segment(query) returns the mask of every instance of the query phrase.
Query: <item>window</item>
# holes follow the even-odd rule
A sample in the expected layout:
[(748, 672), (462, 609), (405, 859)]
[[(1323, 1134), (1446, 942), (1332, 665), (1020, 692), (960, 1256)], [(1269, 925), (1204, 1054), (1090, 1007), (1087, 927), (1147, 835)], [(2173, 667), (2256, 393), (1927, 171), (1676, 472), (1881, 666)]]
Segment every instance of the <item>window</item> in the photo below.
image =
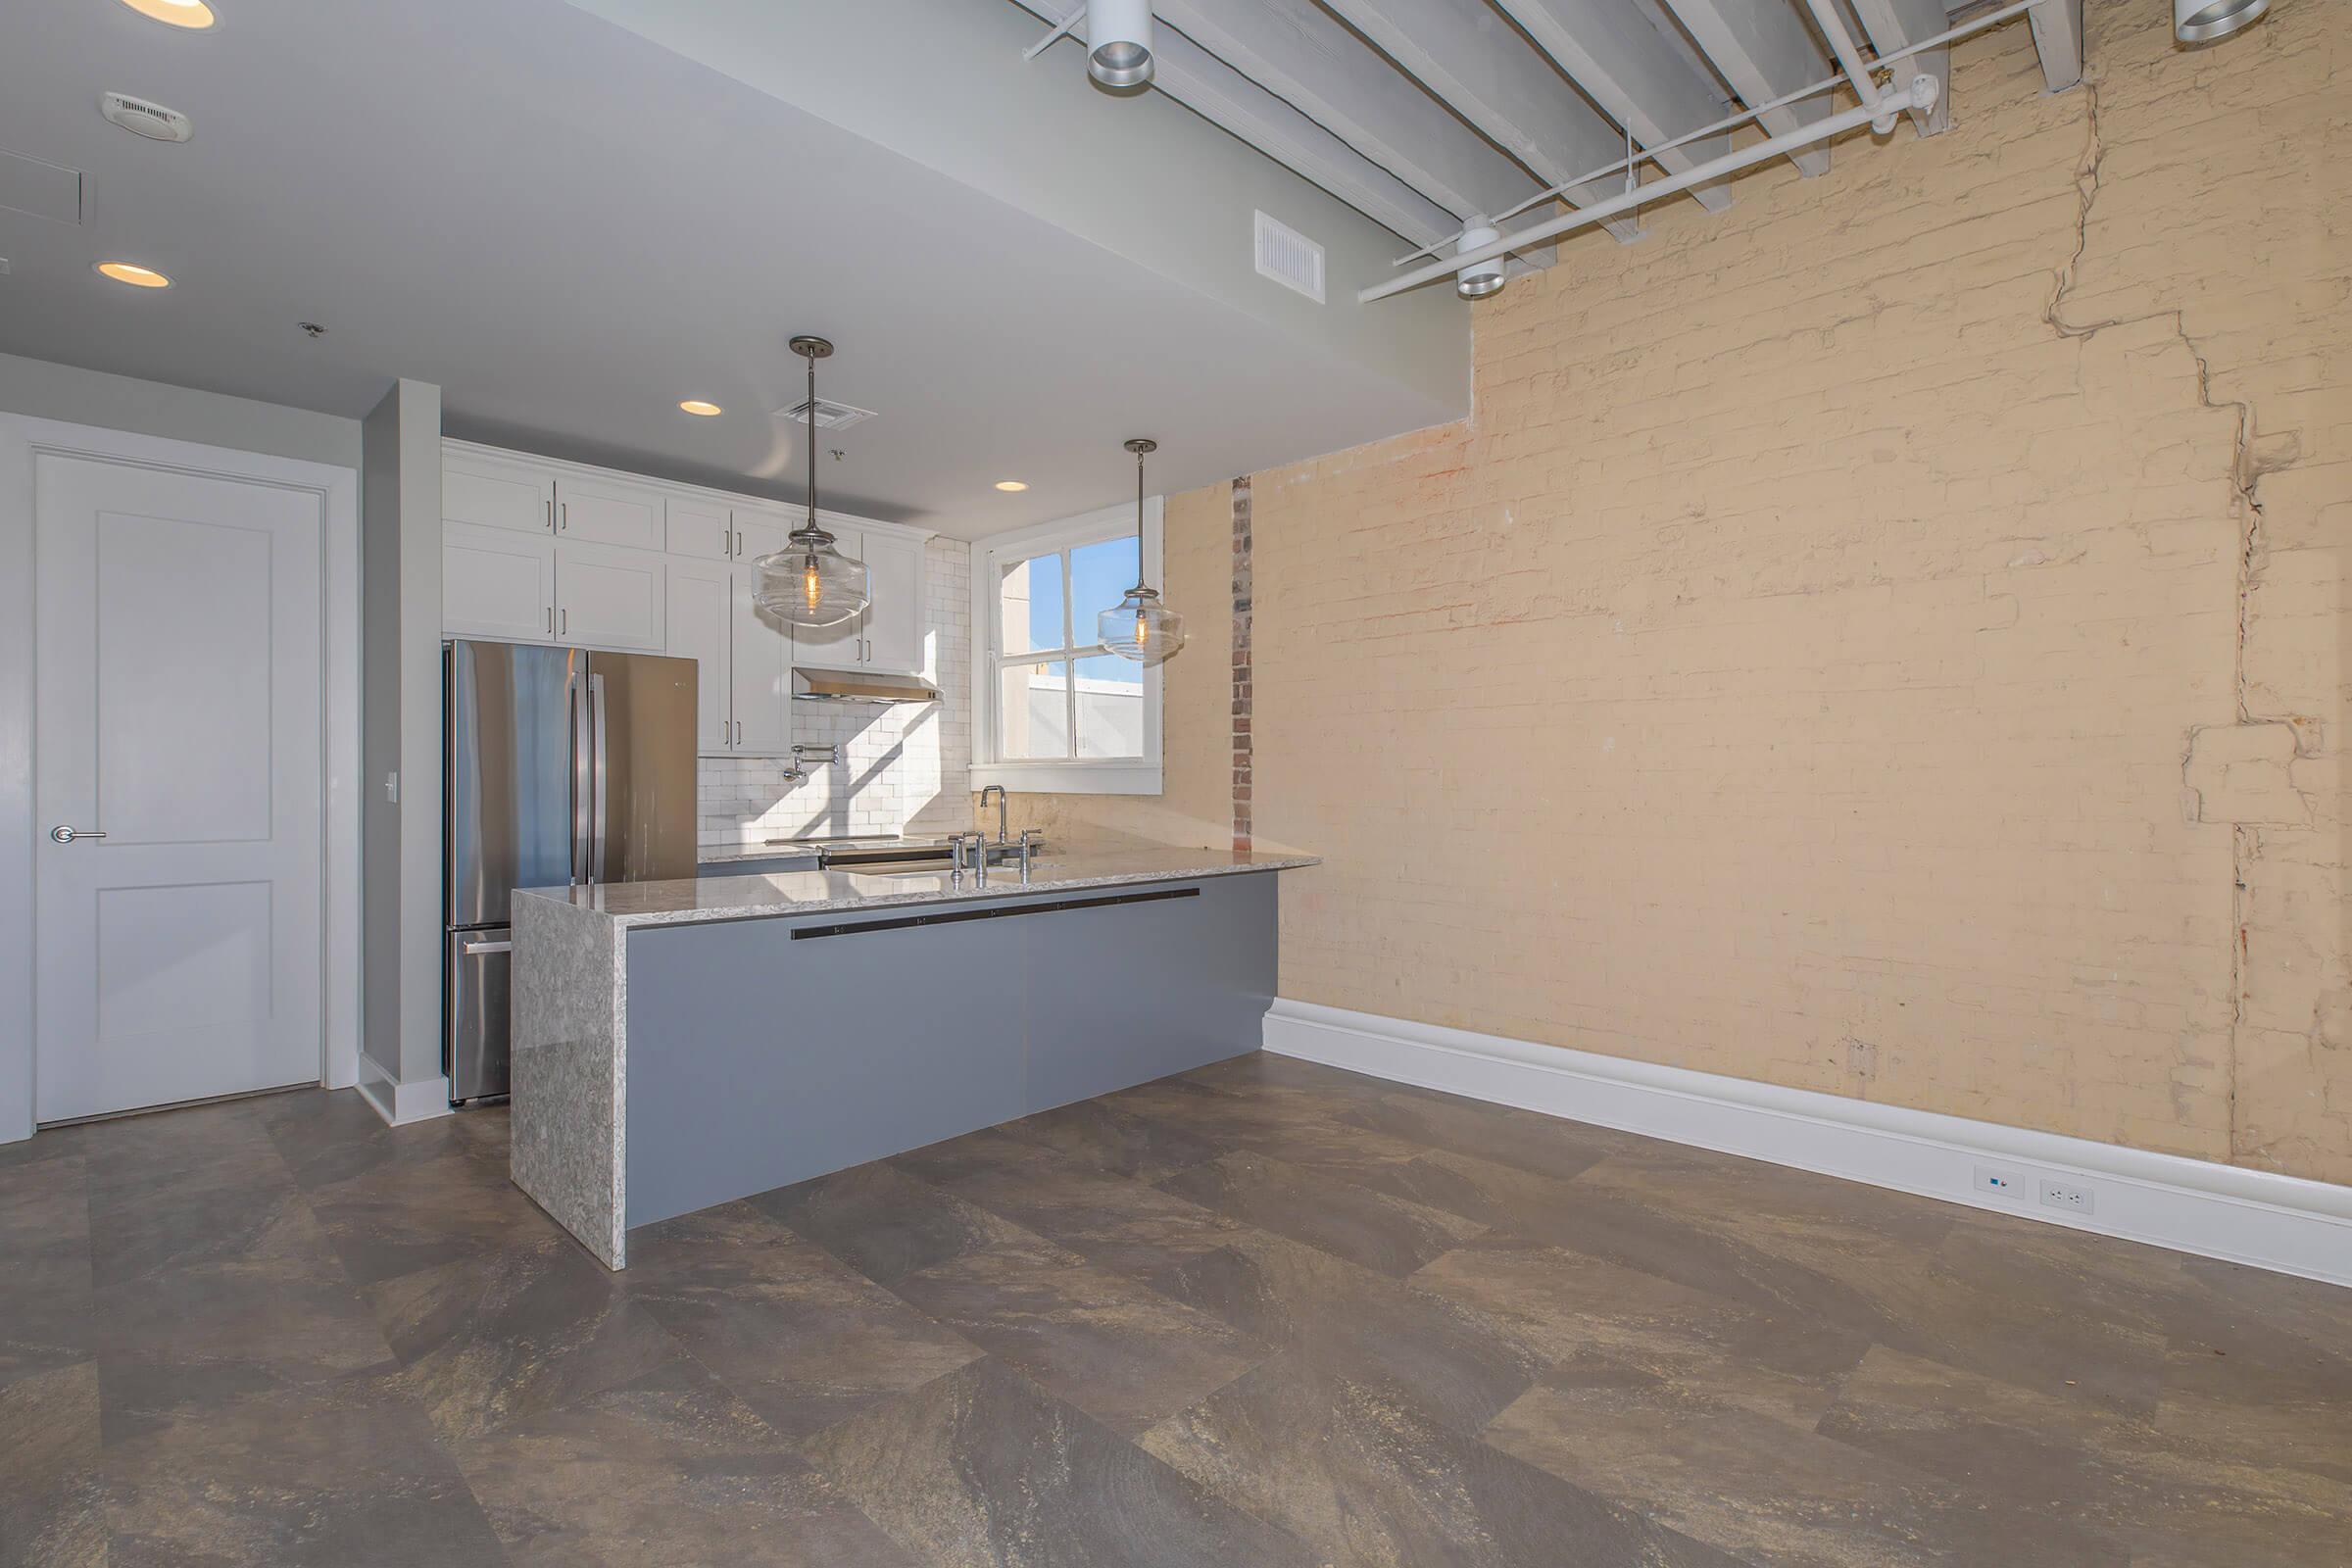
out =
[[(1159, 672), (1103, 651), (1095, 634), (1099, 612), (1116, 606), (1137, 577), (1133, 509), (1117, 507), (983, 542), (974, 547), (975, 788), (994, 782), (1014, 790), (1157, 795), (1159, 791)], [(1153, 498), (1146, 507), (1145, 547), (1156, 582), (1160, 502)]]

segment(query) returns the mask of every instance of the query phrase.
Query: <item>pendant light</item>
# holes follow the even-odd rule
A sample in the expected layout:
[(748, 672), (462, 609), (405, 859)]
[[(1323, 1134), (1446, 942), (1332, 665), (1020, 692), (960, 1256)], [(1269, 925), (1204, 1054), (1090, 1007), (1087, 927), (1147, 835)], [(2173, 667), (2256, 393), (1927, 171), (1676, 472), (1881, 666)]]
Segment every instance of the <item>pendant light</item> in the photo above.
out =
[(808, 400), (802, 411), (808, 428), (807, 517), (803, 526), (790, 533), (785, 548), (758, 559), (759, 585), (754, 602), (762, 611), (795, 626), (816, 628), (837, 625), (862, 614), (870, 603), (870, 575), (864, 563), (840, 553), (833, 535), (819, 527), (816, 507), (816, 435), (819, 411), (815, 388), (815, 361), (832, 355), (833, 345), (823, 338), (804, 335), (790, 339), (790, 349), (808, 361)]
[(1181, 649), (1186, 639), (1184, 616), (1161, 604), (1159, 593), (1146, 583), (1144, 525), (1144, 457), (1157, 448), (1155, 440), (1134, 437), (1123, 444), (1137, 459), (1137, 525), (1138, 566), (1137, 583), (1117, 606), (1101, 612), (1098, 618), (1098, 640), (1109, 652), (1150, 666), (1159, 664)]

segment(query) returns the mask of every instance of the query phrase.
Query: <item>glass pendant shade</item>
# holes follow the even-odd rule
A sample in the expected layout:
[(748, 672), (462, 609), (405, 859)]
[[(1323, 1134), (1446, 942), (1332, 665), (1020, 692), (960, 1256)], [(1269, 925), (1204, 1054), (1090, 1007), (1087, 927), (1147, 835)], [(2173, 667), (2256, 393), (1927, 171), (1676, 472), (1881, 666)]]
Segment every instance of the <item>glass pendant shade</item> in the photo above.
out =
[(1150, 666), (1160, 663), (1183, 648), (1187, 634), (1183, 615), (1163, 606), (1154, 590), (1141, 587), (1130, 590), (1119, 605), (1102, 612), (1098, 617), (1098, 639), (1105, 651)]
[(783, 550), (760, 558), (754, 563), (760, 574), (755, 603), (763, 612), (796, 626), (815, 628), (840, 624), (864, 612), (870, 602), (870, 574), (864, 563), (840, 553), (832, 536), (819, 530), (797, 530)]

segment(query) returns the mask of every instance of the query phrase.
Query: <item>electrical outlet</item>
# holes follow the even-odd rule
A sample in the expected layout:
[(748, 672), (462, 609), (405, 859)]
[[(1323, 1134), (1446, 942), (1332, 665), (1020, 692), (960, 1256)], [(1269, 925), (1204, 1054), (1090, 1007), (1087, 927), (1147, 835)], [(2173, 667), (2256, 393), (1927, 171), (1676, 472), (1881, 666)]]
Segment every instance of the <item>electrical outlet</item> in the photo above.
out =
[(2039, 1185), (2039, 1200), (2041, 1205), (2087, 1215), (2095, 1210), (2092, 1191), (2087, 1187), (2043, 1180)]
[(1973, 1185), (1975, 1191), (2017, 1200), (2023, 1196), (2021, 1179), (2011, 1173), (1981, 1165), (1974, 1168)]

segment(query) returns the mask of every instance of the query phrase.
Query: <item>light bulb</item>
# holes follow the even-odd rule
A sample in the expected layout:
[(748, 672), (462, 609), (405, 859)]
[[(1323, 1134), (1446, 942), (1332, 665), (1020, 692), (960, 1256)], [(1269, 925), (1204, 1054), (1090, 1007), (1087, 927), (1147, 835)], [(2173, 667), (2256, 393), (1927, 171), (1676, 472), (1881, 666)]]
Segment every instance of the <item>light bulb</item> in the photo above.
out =
[(1148, 616), (1140, 611), (1136, 617), (1136, 641), (1139, 647), (1148, 644), (1150, 632)]
[(812, 612), (816, 610), (820, 596), (820, 579), (818, 565), (815, 556), (812, 552), (807, 559), (804, 570), (804, 594), (808, 608)]

